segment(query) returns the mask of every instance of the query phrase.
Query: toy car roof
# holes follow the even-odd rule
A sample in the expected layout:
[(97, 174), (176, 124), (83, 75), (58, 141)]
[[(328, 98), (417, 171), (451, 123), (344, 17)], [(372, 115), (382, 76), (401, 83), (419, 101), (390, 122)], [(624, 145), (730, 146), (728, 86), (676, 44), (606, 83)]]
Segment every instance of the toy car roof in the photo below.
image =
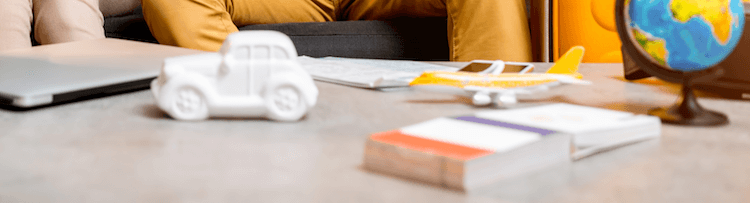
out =
[(224, 42), (220, 51), (222, 53), (226, 53), (228, 48), (232, 46), (241, 45), (275, 45), (279, 46), (284, 49), (288, 50), (290, 55), (296, 56), (297, 54), (296, 50), (293, 43), (290, 38), (286, 35), (282, 33), (277, 31), (264, 30), (262, 31), (242, 31), (230, 34)]

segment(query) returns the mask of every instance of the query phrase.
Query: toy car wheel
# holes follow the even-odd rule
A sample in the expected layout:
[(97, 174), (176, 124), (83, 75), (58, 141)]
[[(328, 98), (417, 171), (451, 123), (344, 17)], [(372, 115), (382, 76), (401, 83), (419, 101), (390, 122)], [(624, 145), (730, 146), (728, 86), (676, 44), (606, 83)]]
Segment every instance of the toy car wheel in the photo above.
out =
[(178, 88), (175, 93), (171, 106), (171, 110), (170, 114), (173, 118), (181, 120), (202, 120), (208, 118), (208, 110), (205, 98), (196, 88), (188, 86), (184, 86)]
[(266, 97), (269, 111), (269, 118), (273, 120), (284, 121), (295, 121), (300, 119), (307, 111), (308, 106), (300, 92), (299, 89), (291, 85), (280, 85), (273, 88)]

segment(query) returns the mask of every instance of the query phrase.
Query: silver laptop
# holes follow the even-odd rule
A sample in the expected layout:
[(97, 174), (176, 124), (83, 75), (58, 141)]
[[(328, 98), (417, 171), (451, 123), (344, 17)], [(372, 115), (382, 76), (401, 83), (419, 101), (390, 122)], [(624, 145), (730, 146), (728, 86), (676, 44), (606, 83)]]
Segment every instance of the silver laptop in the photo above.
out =
[(43, 106), (56, 103), (67, 102), (148, 88), (150, 83), (158, 74), (161, 68), (164, 58), (175, 56), (202, 53), (201, 51), (162, 45), (116, 39), (101, 39), (50, 45), (38, 46), (23, 50), (0, 52), (0, 105), (24, 108)]

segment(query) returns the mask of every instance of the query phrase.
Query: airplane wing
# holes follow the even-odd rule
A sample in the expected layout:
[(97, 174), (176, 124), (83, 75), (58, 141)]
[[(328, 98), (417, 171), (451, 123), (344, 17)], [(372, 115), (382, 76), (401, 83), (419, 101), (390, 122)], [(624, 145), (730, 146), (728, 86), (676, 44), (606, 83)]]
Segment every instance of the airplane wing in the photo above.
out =
[(563, 83), (567, 84), (571, 84), (588, 85), (592, 83), (589, 81), (579, 79), (574, 76), (569, 75), (549, 74), (547, 75), (551, 77), (552, 77)]

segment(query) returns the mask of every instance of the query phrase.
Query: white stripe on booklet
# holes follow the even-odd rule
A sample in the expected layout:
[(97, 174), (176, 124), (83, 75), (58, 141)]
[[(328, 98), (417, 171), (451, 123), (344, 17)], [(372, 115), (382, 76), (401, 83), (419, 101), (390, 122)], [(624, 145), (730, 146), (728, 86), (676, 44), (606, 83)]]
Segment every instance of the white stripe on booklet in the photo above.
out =
[(402, 128), (400, 129), (402, 133), (423, 138), (429, 139), (470, 147), (501, 152), (507, 151), (542, 139), (537, 133), (471, 122), (458, 120), (450, 118), (438, 118)]

